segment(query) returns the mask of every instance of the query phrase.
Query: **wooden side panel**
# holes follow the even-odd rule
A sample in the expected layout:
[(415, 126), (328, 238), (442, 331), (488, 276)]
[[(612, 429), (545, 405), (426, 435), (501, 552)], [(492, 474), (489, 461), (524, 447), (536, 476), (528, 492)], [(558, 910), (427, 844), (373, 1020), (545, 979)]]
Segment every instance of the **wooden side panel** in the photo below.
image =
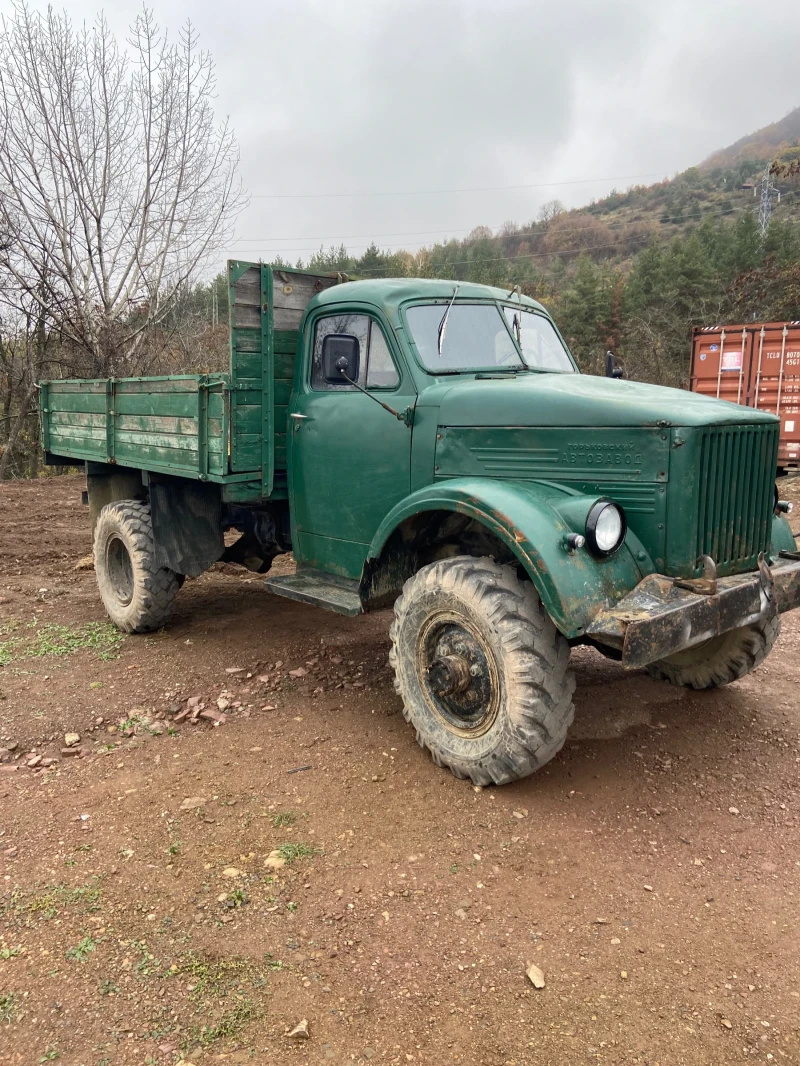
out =
[(270, 403), (269, 393), (265, 397), (263, 369), (265, 354), (264, 347), (262, 283), (262, 267), (258, 264), (250, 264), (236, 261), (228, 263), (229, 283), (231, 370), (231, 430), (230, 469), (234, 472), (253, 472), (254, 477), (263, 477), (261, 449), (265, 402)]
[(272, 272), (273, 282), (273, 308), (274, 330), (277, 332), (297, 330), (306, 307), (315, 295), (338, 283), (339, 278), (335, 276), (320, 276), (273, 268)]
[(222, 375), (187, 377), (90, 381), (51, 381), (46, 385), (47, 405), (43, 412), (50, 452), (72, 458), (102, 462), (113, 461), (119, 465), (201, 479), (222, 477), (227, 471), (227, 377)]

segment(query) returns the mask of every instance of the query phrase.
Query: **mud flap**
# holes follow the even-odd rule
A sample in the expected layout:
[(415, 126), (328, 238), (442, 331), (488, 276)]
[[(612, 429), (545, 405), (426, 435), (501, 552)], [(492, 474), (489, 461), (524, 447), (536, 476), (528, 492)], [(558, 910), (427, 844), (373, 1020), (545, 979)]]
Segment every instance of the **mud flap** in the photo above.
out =
[(157, 481), (150, 475), (150, 501), (156, 565), (189, 576), (199, 576), (222, 556), (225, 547), (222, 526), (222, 504), (220, 487), (214, 484), (159, 477)]

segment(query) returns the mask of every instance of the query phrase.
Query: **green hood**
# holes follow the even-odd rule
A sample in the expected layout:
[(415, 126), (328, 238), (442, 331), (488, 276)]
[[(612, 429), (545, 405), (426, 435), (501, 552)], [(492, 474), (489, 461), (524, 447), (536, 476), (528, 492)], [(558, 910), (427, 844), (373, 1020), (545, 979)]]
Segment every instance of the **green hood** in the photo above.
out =
[(439, 424), (447, 426), (616, 427), (642, 427), (659, 425), (688, 426), (777, 422), (775, 417), (764, 412), (677, 389), (634, 382), (584, 375), (524, 373), (511, 377), (461, 378), (435, 384), (420, 395), (419, 407), (440, 407)]

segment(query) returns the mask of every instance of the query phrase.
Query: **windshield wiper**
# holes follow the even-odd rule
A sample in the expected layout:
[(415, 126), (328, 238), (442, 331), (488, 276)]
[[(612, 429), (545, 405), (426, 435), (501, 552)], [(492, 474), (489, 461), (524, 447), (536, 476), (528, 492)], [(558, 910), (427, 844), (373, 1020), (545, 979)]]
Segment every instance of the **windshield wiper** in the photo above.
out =
[(437, 348), (439, 357), (442, 357), (443, 348), (447, 327), (450, 312), (460, 286), (456, 284), (452, 298), (439, 324), (437, 336)]
[(522, 339), (522, 321), (521, 317), (522, 313), (521, 294), (521, 290), (519, 285), (515, 285), (506, 298), (508, 299), (516, 293), (519, 304), (519, 310), (513, 312), (512, 325), (512, 330), (518, 345), (520, 352), (520, 357), (527, 369), (531, 369), (524, 357)]

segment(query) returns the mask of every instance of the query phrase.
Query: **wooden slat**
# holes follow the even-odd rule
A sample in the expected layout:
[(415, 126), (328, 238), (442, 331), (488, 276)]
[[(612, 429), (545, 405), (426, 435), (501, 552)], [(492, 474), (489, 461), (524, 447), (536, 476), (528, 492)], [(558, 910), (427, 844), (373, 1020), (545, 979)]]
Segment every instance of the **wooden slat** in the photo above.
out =
[(102, 425), (98, 426), (64, 425), (51, 425), (51, 430), (53, 437), (66, 440), (71, 439), (96, 440), (103, 442), (103, 449), (105, 453), (106, 430), (104, 421)]
[[(118, 448), (122, 444), (134, 445), (141, 449), (162, 448), (169, 448), (182, 452), (197, 452), (197, 438), (196, 434), (192, 436), (181, 434), (174, 434), (154, 432), (130, 431), (117, 428), (115, 436)], [(208, 451), (222, 452), (222, 440), (218, 438), (208, 438)]]
[(197, 392), (193, 393), (182, 392), (174, 394), (118, 394), (116, 398), (116, 411), (120, 415), (163, 417), (197, 417)]
[(298, 339), (298, 330), (282, 330), (276, 329), (274, 332), (274, 350), (275, 354), (289, 354), (294, 356), (296, 352)]
[(49, 420), (51, 428), (63, 426), (88, 426), (105, 427), (106, 421), (105, 413), (96, 412), (96, 413), (79, 412), (75, 411), (71, 412), (67, 412), (55, 410), (49, 412)]
[(129, 379), (120, 379), (115, 382), (117, 395), (157, 394), (166, 393), (172, 395), (176, 393), (187, 392), (197, 394), (197, 376), (169, 378)]
[(105, 413), (106, 403), (105, 390), (101, 393), (94, 392), (85, 394), (73, 393), (62, 393), (54, 390), (55, 385), (49, 387), (51, 391), (48, 403), (49, 411), (74, 412), (90, 412)]

